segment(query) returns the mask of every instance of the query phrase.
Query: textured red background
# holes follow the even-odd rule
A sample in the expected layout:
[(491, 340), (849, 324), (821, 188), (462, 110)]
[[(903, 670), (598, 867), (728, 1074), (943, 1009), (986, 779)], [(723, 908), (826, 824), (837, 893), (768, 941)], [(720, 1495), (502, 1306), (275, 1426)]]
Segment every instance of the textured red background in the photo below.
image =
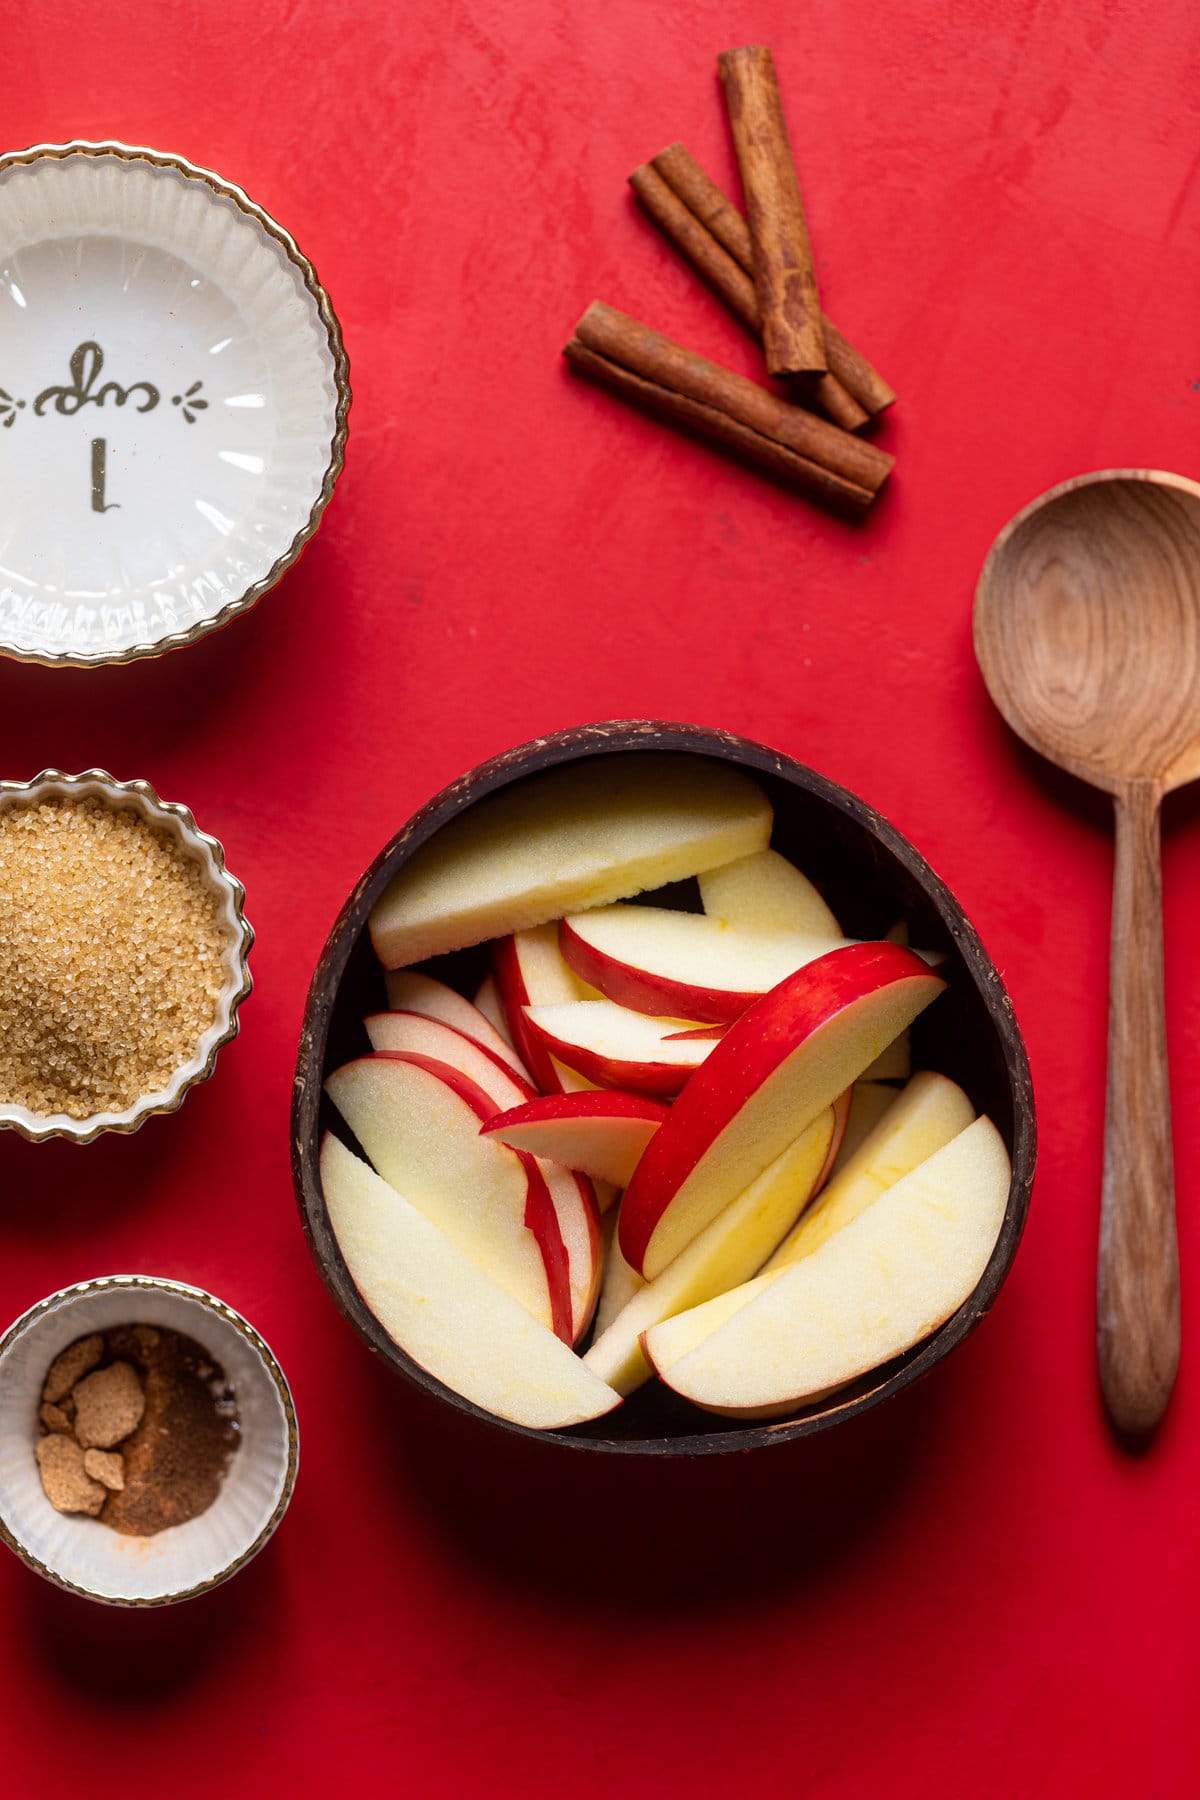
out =
[[(1013, 511), (1050, 483), (1094, 467), (1150, 464), (1196, 474), (1200, 406), (1197, 25), (1189, 0), (924, 0), (793, 5), (639, 0), (281, 0), (4, 4), (4, 134), (10, 142), (112, 135), (184, 153), (239, 182), (292, 230), (326, 281), (344, 324), (355, 392), (345, 480), (304, 562), (247, 621), (165, 662), (89, 675), (0, 666), (0, 774), (22, 778), (48, 763), (146, 776), (224, 840), (259, 934), (244, 1033), (178, 1117), (85, 1150), (0, 1138), (0, 1315), (7, 1319), (62, 1282), (133, 1266), (210, 1285), (260, 1325), (294, 1381), (304, 1444), (295, 1503), (272, 1547), (228, 1589), (166, 1615), (122, 1615), (59, 1595), (8, 1557), (0, 1568), (4, 1792), (58, 1794), (71, 1773), (102, 1798), (149, 1777), (169, 1795), (363, 1791), (490, 1796), (699, 1794), (1177, 1796), (1196, 1786), (1198, 1359), (1200, 976), (1193, 920), (1200, 842), (1194, 803), (1167, 809), (1167, 948), (1187, 1342), (1173, 1408), (1158, 1441), (1139, 1459), (1113, 1446), (1098, 1407), (1092, 1345), (1110, 858), (1105, 808), (1021, 751), (991, 711), (970, 653), (970, 597), (988, 542)], [(433, 1415), (376, 1366), (327, 1301), (296, 1225), (286, 1150), (290, 1075), (308, 977), (331, 921), (360, 869), (418, 802), (480, 758), (547, 728), (635, 714), (718, 724), (777, 745), (858, 790), (908, 832), (962, 898), (1009, 980), (1034, 1062), (1044, 1148), (1031, 1222), (1014, 1274), (985, 1328), (920, 1389), (830, 1437), (737, 1463), (657, 1471), (500, 1447)], [(558, 351), (588, 299), (600, 296), (751, 372), (748, 342), (632, 207), (626, 172), (675, 136), (732, 180), (713, 57), (746, 40), (776, 47), (828, 306), (903, 396), (882, 437), (901, 459), (892, 490), (862, 531), (832, 521), (566, 376)]]

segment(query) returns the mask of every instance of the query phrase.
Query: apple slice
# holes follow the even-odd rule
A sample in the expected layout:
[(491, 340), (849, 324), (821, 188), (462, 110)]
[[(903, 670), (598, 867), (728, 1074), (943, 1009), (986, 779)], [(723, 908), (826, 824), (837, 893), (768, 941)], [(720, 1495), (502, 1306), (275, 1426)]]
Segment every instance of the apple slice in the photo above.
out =
[(838, 938), (844, 935), (837, 919), (812, 883), (777, 851), (768, 848), (699, 875), (698, 881), (704, 914), (734, 928), (790, 932), (812, 936)]
[(595, 1320), (597, 1340), (605, 1332), (636, 1292), (646, 1285), (642, 1277), (633, 1270), (621, 1255), (616, 1230), (619, 1215), (610, 1213), (603, 1221), (605, 1239), (602, 1284)]
[(863, 1079), (871, 1081), (906, 1081), (912, 1072), (912, 1061), (910, 1035), (905, 1029), (881, 1053), (868, 1070), (864, 1071)]
[(608, 1214), (620, 1199), (623, 1190), (616, 1184), (593, 1176), (592, 1185), (602, 1217)]
[(592, 1083), (665, 1099), (678, 1092), (695, 1069), (708, 1057), (719, 1040), (713, 1036), (688, 1032), (686, 1020), (649, 1018), (605, 999), (526, 1008), (526, 1017), (533, 1032), (558, 1061), (577, 1070)]
[(968, 1300), (985, 1271), (1003, 1223), (1011, 1179), (1009, 1158), (996, 1126), (982, 1117), (893, 1186), (810, 1256), (650, 1329), (642, 1342), (649, 1362), (670, 1387), (697, 1405), (726, 1416), (764, 1418), (783, 1415), (891, 1360), (934, 1332)]
[(834, 1174), (855, 1152), (897, 1097), (896, 1087), (871, 1080), (864, 1075), (856, 1081), (853, 1088), (846, 1127), (833, 1170)]
[(334, 1070), (325, 1083), (327, 1093), (379, 1174), (480, 1264), (499, 1285), (545, 1325), (569, 1341), (572, 1337), (571, 1304), (567, 1257), (559, 1223), (542, 1173), (535, 1161), (480, 1135), (479, 1126), (499, 1109), (479, 1085), (449, 1065), (411, 1053), (374, 1053)]
[(492, 959), (496, 989), (513, 1042), (530, 1071), (537, 1087), (544, 1093), (585, 1090), (591, 1085), (574, 1071), (557, 1062), (529, 1026), (525, 1012), (526, 1006), (563, 1004), (591, 997), (593, 991), (577, 978), (565, 962), (559, 948), (557, 923), (550, 924), (511, 934), (493, 944)]
[(533, 1096), (536, 1091), (527, 1076), (520, 1075), (511, 1060), (506, 1060), (475, 1038), (444, 1020), (409, 1011), (393, 1011), (369, 1015), (363, 1023), (374, 1052), (411, 1052), (444, 1062), (478, 1083), (497, 1106), (507, 1108)]
[(823, 1193), (772, 1256), (768, 1269), (783, 1267), (810, 1254), (878, 1199), (879, 1195), (960, 1134), (975, 1118), (974, 1108), (961, 1088), (942, 1074), (925, 1071), (914, 1076), (850, 1158), (840, 1168)]
[(620, 1401), (560, 1339), (535, 1319), (443, 1232), (333, 1136), (327, 1134), (321, 1147), (320, 1176), (330, 1223), (345, 1264), (366, 1306), (401, 1350), (448, 1388), (491, 1414), (533, 1429), (560, 1429), (608, 1414)]
[(829, 1108), (724, 1210), (652, 1281), (642, 1285), (585, 1355), (585, 1364), (620, 1393), (626, 1396), (653, 1374), (638, 1340), (656, 1324), (744, 1282), (754, 1275), (803, 1209), (814, 1191), (834, 1138), (834, 1109)]
[(768, 845), (772, 810), (759, 786), (742, 770), (706, 757), (644, 750), (562, 764), (494, 792), (449, 821), (410, 857), (373, 908), (369, 932), (384, 968), (402, 966), (692, 876)]
[(494, 976), (489, 971), (475, 994), (473, 1003), (493, 1027), (504, 1042), (511, 1048), (511, 1036), (500, 1000)]
[(564, 918), (559, 925), (559, 941), (563, 956), (575, 973), (616, 1003), (650, 1015), (666, 1015), (703, 1022), (730, 1023), (755, 1000), (799, 968), (847, 942), (838, 934), (814, 937), (729, 927), (720, 919), (654, 907), (619, 904)]
[(666, 1106), (645, 1095), (593, 1089), (581, 1093), (535, 1097), (493, 1118), (482, 1128), (486, 1135), (497, 1136), (512, 1147), (624, 1187), (652, 1136), (667, 1116)]
[(406, 969), (388, 972), (386, 983), (389, 1008), (394, 1011), (411, 1012), (438, 1019), (471, 1037), (510, 1066), (523, 1080), (530, 1081), (530, 1075), (509, 1043), (482, 1009), (442, 982), (421, 972)]
[(791, 975), (735, 1020), (688, 1082), (641, 1159), (621, 1207), (620, 1243), (628, 1262), (651, 1280), (859, 1075), (885, 1045), (946, 987), (912, 951), (885, 943), (865, 943), (835, 950)]
[[(438, 1060), (477, 1083), (495, 1109), (511, 1110), (535, 1096), (532, 1086), (473, 1039), (440, 1021), (415, 1014), (387, 1013), (369, 1016), (365, 1024), (374, 1051), (401, 1052)], [(553, 1162), (537, 1162), (556, 1215), (567, 1259), (571, 1306), (570, 1341), (577, 1342), (589, 1326), (595, 1309), (601, 1273), (601, 1245), (598, 1200), (590, 1180)], [(486, 1132), (492, 1123), (490, 1118), (479, 1128)]]

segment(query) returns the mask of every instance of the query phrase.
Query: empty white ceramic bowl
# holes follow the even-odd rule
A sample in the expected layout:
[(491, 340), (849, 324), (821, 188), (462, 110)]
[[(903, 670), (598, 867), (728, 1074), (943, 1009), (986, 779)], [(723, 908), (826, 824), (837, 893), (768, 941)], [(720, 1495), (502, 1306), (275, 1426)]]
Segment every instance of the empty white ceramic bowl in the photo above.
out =
[[(53, 1294), (22, 1315), (0, 1339), (0, 1537), (24, 1562), (58, 1586), (91, 1599), (133, 1607), (160, 1606), (202, 1594), (237, 1572), (263, 1547), (277, 1527), (290, 1500), (298, 1464), (298, 1430), (289, 1386), (270, 1348), (244, 1318), (210, 1293), (176, 1282), (147, 1276), (118, 1275), (86, 1281)], [(241, 1437), (218, 1496), (208, 1510), (187, 1523), (144, 1538), (124, 1536), (94, 1518), (58, 1513), (45, 1497), (35, 1458), (38, 1407), (46, 1373), (54, 1357), (79, 1337), (127, 1323), (154, 1325), (179, 1331), (199, 1342), (222, 1367), (236, 1396)]]
[(99, 768), (74, 775), (47, 769), (28, 782), (0, 781), (0, 810), (61, 797), (98, 798), (110, 807), (134, 809), (152, 825), (169, 833), (187, 856), (199, 864), (207, 884), (216, 895), (224, 938), (224, 983), (212, 1022), (163, 1089), (143, 1094), (124, 1111), (96, 1113), (80, 1120), (65, 1113), (35, 1113), (0, 1096), (0, 1128), (10, 1127), (34, 1142), (61, 1136), (83, 1144), (105, 1132), (131, 1133), (155, 1114), (173, 1112), (180, 1106), (188, 1090), (212, 1074), (219, 1050), (239, 1033), (239, 1007), (253, 987), (247, 958), (255, 936), (244, 912), (245, 888), (226, 868), (223, 847), (217, 839), (199, 830), (187, 806), (161, 800), (151, 785), (143, 780), (120, 782)]
[(315, 531), (342, 465), (350, 394), (340, 327), (315, 272), (289, 235), (238, 188), (181, 158), (118, 143), (42, 145), (0, 158), (0, 650), (25, 661), (82, 665), (129, 661), (190, 643), (250, 608), (290, 567)]

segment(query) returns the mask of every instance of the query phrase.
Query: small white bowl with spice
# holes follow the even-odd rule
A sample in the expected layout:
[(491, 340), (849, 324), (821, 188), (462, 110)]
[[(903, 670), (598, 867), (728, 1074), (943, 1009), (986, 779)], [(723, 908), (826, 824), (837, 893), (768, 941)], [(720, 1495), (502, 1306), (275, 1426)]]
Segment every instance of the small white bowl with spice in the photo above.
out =
[(226, 869), (222, 844), (199, 829), (186, 806), (162, 801), (146, 781), (119, 782), (101, 768), (75, 775), (47, 769), (29, 782), (0, 781), (0, 1123), (36, 1142), (55, 1135), (86, 1144), (105, 1131), (131, 1133), (153, 1114), (174, 1111), (192, 1086), (211, 1075), (218, 1052), (238, 1032), (238, 1008), (251, 990), (248, 957), (254, 934), (244, 914), (244, 888)]
[(289, 1503), (298, 1465), (298, 1430), (289, 1386), (271, 1350), (244, 1317), (208, 1292), (175, 1281), (141, 1275), (118, 1275), (86, 1281), (51, 1295), (20, 1316), (0, 1340), (0, 1538), (30, 1567), (59, 1586), (87, 1598), (132, 1607), (161, 1606), (207, 1592), (243, 1567), (270, 1539)]

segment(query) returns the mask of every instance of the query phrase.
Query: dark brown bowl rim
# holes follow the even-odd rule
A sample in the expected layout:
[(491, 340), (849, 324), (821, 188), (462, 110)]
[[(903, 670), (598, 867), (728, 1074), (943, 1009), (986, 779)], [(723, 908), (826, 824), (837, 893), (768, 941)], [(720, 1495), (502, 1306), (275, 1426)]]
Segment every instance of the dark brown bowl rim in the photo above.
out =
[[(305, 1236), (321, 1277), (339, 1309), (377, 1355), (426, 1393), (495, 1430), (580, 1451), (628, 1455), (706, 1455), (733, 1453), (808, 1436), (863, 1413), (925, 1375), (971, 1333), (990, 1309), (1013, 1263), (1026, 1221), (1036, 1164), (1036, 1127), (1030, 1067), (1014, 1009), (998, 971), (957, 899), (905, 837), (862, 799), (806, 765), (752, 740), (719, 730), (673, 722), (614, 720), (564, 730), (535, 739), (482, 763), (431, 798), (383, 848), (354, 887), (329, 934), (309, 987), (295, 1072), (291, 1116), (291, 1148), (293, 1179)], [(938, 1331), (884, 1369), (878, 1385), (773, 1424), (749, 1424), (703, 1433), (623, 1439), (575, 1435), (571, 1430), (539, 1431), (501, 1419), (450, 1390), (401, 1351), (366, 1307), (347, 1270), (330, 1227), (318, 1173), (320, 1100), (329, 1029), (340, 981), (377, 898), (403, 862), (451, 818), (490, 793), (540, 769), (592, 755), (624, 752), (643, 748), (718, 756), (798, 786), (836, 808), (883, 845), (913, 876), (938, 913), (978, 991), (999, 1039), (1013, 1096), (1012, 1175), (1004, 1220), (990, 1260), (972, 1295)]]

